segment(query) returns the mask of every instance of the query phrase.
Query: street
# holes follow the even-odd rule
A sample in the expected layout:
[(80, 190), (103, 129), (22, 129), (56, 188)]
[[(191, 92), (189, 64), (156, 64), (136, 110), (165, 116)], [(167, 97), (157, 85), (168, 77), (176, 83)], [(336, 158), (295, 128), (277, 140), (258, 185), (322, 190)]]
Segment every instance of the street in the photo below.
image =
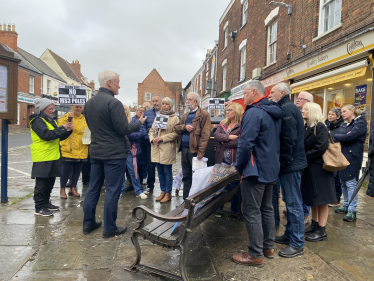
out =
[(18, 134), (13, 134), (15, 135), (10, 134), (8, 140), (8, 146), (9, 148), (13, 148), (23, 146), (29, 145), (32, 143), (31, 138), (30, 132), (26, 133)]
[[(20, 148), (9, 153), (9, 203), (1, 204), (0, 215), (0, 280), (52, 280), (56, 279), (73, 280), (166, 280), (157, 276), (141, 273), (131, 273), (123, 270), (124, 266), (132, 263), (135, 259), (135, 251), (130, 238), (131, 232), (136, 226), (131, 217), (131, 212), (134, 207), (143, 204), (159, 213), (165, 214), (183, 202), (182, 197), (173, 195), (171, 203), (161, 204), (154, 201), (159, 192), (159, 184), (156, 179), (155, 192), (146, 200), (134, 197), (133, 192), (129, 192), (119, 199), (117, 224), (128, 226), (128, 232), (121, 236), (108, 239), (102, 239), (102, 227), (88, 235), (82, 235), (83, 204), (84, 196), (77, 198), (69, 197), (66, 201), (59, 198), (59, 180), (57, 179), (52, 194), (52, 202), (61, 206), (61, 210), (56, 212), (53, 217), (34, 217), (33, 190), (34, 180), (30, 179), (31, 161), (29, 148)], [(352, 223), (344, 222), (341, 215), (335, 214), (330, 207), (327, 229), (329, 240), (317, 243), (305, 242), (304, 255), (291, 259), (281, 258), (277, 254), (273, 260), (266, 259), (264, 268), (256, 268), (239, 265), (232, 262), (231, 258), (234, 253), (246, 251), (248, 240), (245, 223), (240, 220), (223, 216), (219, 218), (213, 215), (198, 227), (194, 229), (189, 243), (187, 269), (190, 280), (309, 280), (374, 280), (374, 198), (365, 196), (365, 187), (359, 192), (359, 199), (357, 221)], [(179, 269), (179, 252), (167, 250), (140, 239), (143, 254), (142, 263), (159, 267), (177, 273)], [(102, 192), (97, 209), (97, 219), (101, 219), (103, 215), (104, 190)], [(284, 206), (282, 201), (281, 206), (281, 225), (277, 230), (277, 235), (283, 234), (286, 220), (282, 213)], [(173, 175), (177, 174), (181, 156), (177, 155), (177, 164), (173, 166)], [(80, 179), (77, 190), (84, 195), (87, 187), (83, 187)], [(277, 252), (286, 245), (274, 244)]]

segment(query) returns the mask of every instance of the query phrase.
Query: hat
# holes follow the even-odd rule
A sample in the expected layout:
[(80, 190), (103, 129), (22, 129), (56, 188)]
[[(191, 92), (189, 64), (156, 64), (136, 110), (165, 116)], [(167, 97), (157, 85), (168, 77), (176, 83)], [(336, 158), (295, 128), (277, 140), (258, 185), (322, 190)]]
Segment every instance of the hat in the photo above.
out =
[(35, 107), (39, 109), (41, 111), (42, 111), (49, 106), (49, 105), (54, 104), (53, 100), (52, 100), (45, 98), (39, 98), (35, 99)]

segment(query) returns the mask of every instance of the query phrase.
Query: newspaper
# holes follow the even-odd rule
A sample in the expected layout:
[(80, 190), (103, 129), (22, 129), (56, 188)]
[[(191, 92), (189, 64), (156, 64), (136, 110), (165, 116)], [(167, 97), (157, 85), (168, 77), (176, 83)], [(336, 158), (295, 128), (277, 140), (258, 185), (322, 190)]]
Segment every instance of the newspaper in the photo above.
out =
[(82, 139), (83, 144), (88, 145), (91, 143), (91, 133), (89, 128), (87, 127), (89, 126), (86, 126), (83, 134)]

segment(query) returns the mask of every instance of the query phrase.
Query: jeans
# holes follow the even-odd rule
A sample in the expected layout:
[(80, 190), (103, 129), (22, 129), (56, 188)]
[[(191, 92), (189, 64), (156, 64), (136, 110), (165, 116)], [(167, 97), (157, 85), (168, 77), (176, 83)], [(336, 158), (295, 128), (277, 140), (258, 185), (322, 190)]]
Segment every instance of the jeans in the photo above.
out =
[(81, 170), (84, 163), (85, 162), (82, 162), (62, 161), (62, 173), (60, 179), (60, 184), (61, 188), (65, 188), (68, 180), (70, 176), (70, 180), (71, 179), (70, 185), (71, 189), (72, 187), (76, 188)]
[(311, 206), (306, 206), (308, 205), (303, 204), (303, 209), (304, 217), (305, 217), (309, 216), (311, 208)]
[[(343, 196), (344, 198), (343, 206), (348, 206), (350, 200), (356, 187), (356, 183), (357, 185), (356, 179), (352, 179), (352, 180), (345, 181), (341, 180)], [(356, 212), (356, 208), (358, 201), (358, 194), (356, 194), (356, 195), (349, 206), (348, 209), (349, 212)]]
[(34, 194), (35, 210), (38, 211), (44, 207), (45, 205), (49, 203), (50, 197), (55, 181), (55, 177), (46, 178), (42, 178), (36, 177), (34, 192)]
[(172, 165), (165, 165), (158, 163), (156, 163), (157, 170), (160, 184), (161, 191), (163, 191), (167, 193), (171, 193), (172, 191), (173, 176), (172, 173)]
[(245, 219), (247, 231), (249, 236), (248, 253), (251, 256), (255, 258), (264, 258), (263, 249), (274, 249), (275, 227), (272, 200), (272, 189), (275, 182), (269, 183), (263, 183), (259, 182), (257, 177), (248, 177), (242, 180), (241, 191), (243, 203), (243, 214)]
[(90, 182), (85, 196), (83, 210), (84, 212), (83, 227), (90, 227), (94, 225), (96, 220), (95, 216), (96, 208), (100, 195), (101, 190), (105, 179), (105, 191), (106, 189), (104, 207), (104, 228), (103, 232), (105, 233), (117, 230), (116, 221), (117, 217), (118, 201), (120, 196), (121, 188), (126, 167), (126, 158), (119, 159), (102, 160), (98, 159), (91, 159), (91, 169)]
[(152, 190), (154, 189), (155, 177), (155, 171), (156, 163), (152, 162), (151, 161), (151, 145), (149, 144), (147, 144), (147, 167), (148, 165), (147, 174), (148, 178), (147, 179), (147, 188), (151, 189)]
[(286, 230), (284, 236), (290, 239), (290, 245), (296, 248), (302, 248), (305, 242), (304, 239), (304, 221), (303, 202), (300, 187), (302, 170), (292, 172), (279, 175), (279, 179), (282, 191), (283, 200), (285, 201), (287, 210), (287, 221)]
[(280, 182), (278, 179), (277, 181), (273, 188), (272, 203), (274, 211), (275, 226), (279, 226), (280, 222), (280, 217), (278, 200), (280, 193)]
[(189, 147), (182, 147), (181, 163), (182, 167), (183, 179), (182, 177), (183, 187), (183, 199), (185, 200), (189, 195), (192, 183), (192, 177), (193, 173), (192, 170), (192, 158), (197, 156), (197, 153), (190, 153)]
[(343, 193), (342, 188), (341, 182), (340, 179), (338, 172), (334, 172), (335, 187), (336, 193), (337, 202), (340, 203), (342, 194)]
[[(139, 174), (138, 172), (137, 176), (137, 180), (135, 177), (135, 173), (133, 165), (133, 157), (131, 153), (129, 153), (127, 158), (126, 164), (126, 168), (130, 176), (132, 185), (137, 196), (144, 192), (141, 186)], [(124, 194), (125, 190), (126, 181), (126, 178), (124, 176), (121, 192), (121, 194)], [(128, 178), (127, 178), (128, 181), (130, 179)]]

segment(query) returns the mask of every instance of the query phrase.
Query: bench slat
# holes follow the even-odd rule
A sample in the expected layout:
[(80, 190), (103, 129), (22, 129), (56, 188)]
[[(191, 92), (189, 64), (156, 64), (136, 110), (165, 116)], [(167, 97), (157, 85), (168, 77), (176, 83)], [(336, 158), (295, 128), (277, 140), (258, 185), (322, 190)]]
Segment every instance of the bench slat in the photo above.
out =
[[(166, 223), (168, 222), (166, 222), (158, 220), (155, 220), (155, 221), (145, 226), (143, 229), (144, 230), (148, 232), (152, 232)], [(177, 207), (177, 208), (166, 214), (166, 216), (174, 217), (178, 216), (183, 212), (184, 208), (184, 203)], [(173, 223), (172, 223), (173, 225), (175, 224)]]

